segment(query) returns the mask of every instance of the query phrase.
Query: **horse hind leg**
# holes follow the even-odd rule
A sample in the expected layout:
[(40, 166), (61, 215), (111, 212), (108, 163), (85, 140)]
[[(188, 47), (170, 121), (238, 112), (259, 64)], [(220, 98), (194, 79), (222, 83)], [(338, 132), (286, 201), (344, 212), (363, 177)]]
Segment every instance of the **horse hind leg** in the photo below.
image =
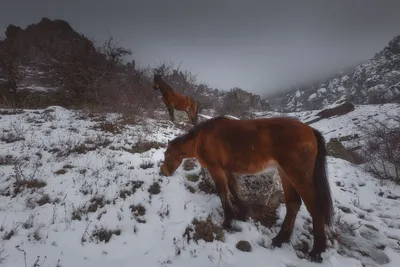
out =
[(284, 193), (284, 197), (286, 208), (286, 214), (281, 228), (277, 235), (272, 239), (272, 246), (276, 247), (280, 247), (284, 243), (288, 243), (292, 234), (293, 229), (297, 214), (300, 208), (301, 204), (301, 199), (299, 195), (284, 172), (283, 170), (279, 170), (279, 173)]
[(210, 167), (212, 168), (208, 168), (208, 170), (215, 184), (217, 192), (220, 198), (222, 205), (224, 213), (224, 220), (222, 226), (226, 229), (230, 229), (231, 227), (231, 223), (233, 219), (234, 215), (234, 211), (231, 203), (228, 196), (228, 188), (227, 177), (225, 173), (222, 168), (218, 167)]
[[(326, 239), (324, 220), (323, 214), (320, 207), (320, 201), (317, 196), (317, 192), (315, 187), (315, 183), (312, 177), (308, 177), (303, 170), (298, 170), (296, 171), (292, 171), (288, 177), (303, 201), (308, 211), (312, 218), (313, 228), (313, 234), (314, 240), (312, 249), (309, 253), (309, 259), (314, 262), (322, 262), (321, 253), (326, 250)], [(304, 163), (302, 166), (306, 166), (311, 164)]]
[(229, 172), (226, 172), (226, 176), (228, 180), (228, 186), (229, 190), (233, 196), (237, 205), (239, 209), (239, 213), (234, 218), (242, 221), (246, 221), (248, 212), (248, 208), (243, 201), (239, 195), (237, 191), (238, 187), (237, 180), (234, 174)]
[(313, 234), (314, 238), (313, 247), (309, 253), (309, 257), (311, 261), (318, 262), (322, 262), (321, 252), (325, 252), (327, 247), (326, 242), (327, 240), (325, 232), (325, 228), (323, 215), (318, 206), (318, 201), (316, 192), (314, 188), (310, 190), (305, 188), (301, 193), (302, 198), (306, 206), (306, 207), (312, 218), (313, 228)]

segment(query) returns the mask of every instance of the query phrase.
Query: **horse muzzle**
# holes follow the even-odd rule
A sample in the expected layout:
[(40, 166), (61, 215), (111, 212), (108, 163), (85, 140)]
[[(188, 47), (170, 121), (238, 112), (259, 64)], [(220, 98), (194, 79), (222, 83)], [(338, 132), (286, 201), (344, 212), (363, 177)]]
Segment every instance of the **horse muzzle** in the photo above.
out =
[(159, 175), (162, 176), (171, 176), (169, 175), (168, 175), (167, 170), (166, 172), (165, 166), (163, 163), (160, 168)]

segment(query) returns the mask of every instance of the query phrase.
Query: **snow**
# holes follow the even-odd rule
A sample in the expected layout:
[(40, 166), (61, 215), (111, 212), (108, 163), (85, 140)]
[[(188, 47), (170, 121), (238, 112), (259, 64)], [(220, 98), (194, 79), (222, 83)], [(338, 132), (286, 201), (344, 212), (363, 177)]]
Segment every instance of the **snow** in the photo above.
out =
[(316, 93), (314, 93), (310, 95), (308, 99), (310, 101), (314, 100), (317, 96)]
[[(284, 204), (277, 210), (278, 218), (277, 225), (269, 229), (251, 220), (247, 222), (234, 222), (242, 231), (230, 233), (225, 232), (225, 240), (209, 242), (201, 240), (196, 244), (192, 239), (188, 244), (183, 234), (194, 218), (205, 219), (210, 213), (216, 225), (222, 223), (221, 204), (218, 197), (198, 191), (192, 193), (185, 187), (196, 184), (185, 179), (186, 173), (200, 173), (199, 165), (193, 171), (185, 171), (181, 166), (172, 177), (165, 178), (158, 175), (159, 166), (165, 148), (154, 148), (142, 153), (130, 153), (131, 146), (146, 140), (164, 143), (183, 132), (177, 125), (166, 120), (147, 120), (137, 125), (128, 125), (119, 133), (104, 132), (95, 128), (104, 120), (115, 123), (119, 116), (110, 113), (105, 119), (90, 117), (83, 113), (54, 106), (43, 110), (25, 110), (23, 114), (0, 115), (0, 161), (10, 155), (16, 162), (0, 164), (0, 239), (15, 228), (15, 233), (8, 239), (1, 239), (0, 252), (0, 266), (25, 266), (24, 253), (17, 248), (26, 252), (26, 266), (32, 266), (40, 255), (39, 266), (87, 267), (132, 266), (264, 266), (336, 266), (397, 266), (395, 262), (400, 260), (400, 197), (400, 188), (391, 182), (382, 183), (357, 166), (336, 158), (328, 157), (328, 174), (335, 202), (335, 211), (339, 222), (335, 225), (345, 241), (353, 246), (349, 248), (337, 242), (330, 244), (328, 251), (323, 254), (324, 263), (317, 264), (298, 257), (299, 252), (292, 246), (302, 241), (311, 245), (313, 239), (309, 237), (310, 217), (303, 204), (297, 218), (292, 238), (292, 244), (273, 249), (269, 245), (285, 215)], [(310, 125), (322, 131), (326, 139), (356, 133), (360, 134), (355, 118), (362, 124), (372, 117), (384, 121), (383, 113), (399, 114), (399, 104), (380, 105), (357, 105), (354, 111), (342, 116), (318, 121)], [(16, 164), (26, 177), (36, 178), (47, 182), (43, 188), (25, 189), (14, 196), (6, 194), (15, 181)], [(120, 235), (113, 235), (108, 243), (93, 240), (92, 233), (98, 228), (121, 231)], [(313, 120), (318, 110), (285, 114), (306, 121)], [(93, 197), (104, 197), (104, 205), (91, 212), (86, 211)], [(246, 253), (236, 249), (236, 242), (246, 240), (252, 244), (252, 251)], [(146, 210), (143, 216), (135, 217), (129, 208), (132, 204), (144, 206)], [(142, 185), (132, 194), (122, 198), (121, 193), (125, 190), (131, 190), (133, 181), (143, 181)], [(147, 190), (156, 180), (160, 185), (161, 193), (152, 195)], [(85, 153), (67, 152), (82, 145), (93, 148)], [(35, 202), (47, 194), (51, 201), (41, 206)], [(275, 112), (263, 112), (256, 115), (266, 117), (283, 115)], [(73, 219), (73, 215), (82, 210), (81, 220)], [(344, 225), (358, 226), (346, 233)], [(140, 168), (145, 162), (154, 164), (146, 169)], [(17, 137), (16, 142), (6, 142), (12, 137)]]
[(295, 95), (298, 99), (302, 94), (303, 93), (299, 90), (297, 90), (295, 94)]

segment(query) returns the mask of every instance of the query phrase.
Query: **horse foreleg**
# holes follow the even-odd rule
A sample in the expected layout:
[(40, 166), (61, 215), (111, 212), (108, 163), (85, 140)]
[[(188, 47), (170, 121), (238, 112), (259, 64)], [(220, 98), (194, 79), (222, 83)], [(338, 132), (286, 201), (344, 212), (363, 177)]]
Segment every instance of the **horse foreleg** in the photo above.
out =
[(224, 212), (224, 221), (222, 225), (224, 229), (230, 229), (234, 214), (233, 208), (229, 199), (228, 194), (228, 187), (227, 178), (222, 168), (218, 167), (211, 167), (213, 168), (208, 168), (208, 170), (215, 184), (217, 192), (220, 198)]
[(279, 232), (272, 240), (272, 245), (276, 247), (281, 247), (282, 244), (289, 242), (293, 229), (297, 214), (300, 208), (301, 204), (301, 199), (299, 195), (284, 172), (281, 170), (279, 170), (279, 173), (283, 189), (286, 208), (286, 214), (281, 228)]
[(197, 124), (197, 118), (196, 118), (193, 116), (191, 111), (187, 111), (187, 115), (192, 124), (195, 125)]
[(239, 213), (237, 217), (236, 215), (235, 218), (239, 220), (246, 221), (248, 212), (248, 208), (244, 203), (237, 191), (238, 187), (236, 176), (232, 173), (228, 172), (226, 172), (226, 175), (228, 180), (228, 184), (229, 190), (232, 194), (239, 209)]
[(170, 119), (173, 123), (175, 120), (174, 112), (174, 108), (170, 107), (167, 107), (167, 108), (170, 118)]

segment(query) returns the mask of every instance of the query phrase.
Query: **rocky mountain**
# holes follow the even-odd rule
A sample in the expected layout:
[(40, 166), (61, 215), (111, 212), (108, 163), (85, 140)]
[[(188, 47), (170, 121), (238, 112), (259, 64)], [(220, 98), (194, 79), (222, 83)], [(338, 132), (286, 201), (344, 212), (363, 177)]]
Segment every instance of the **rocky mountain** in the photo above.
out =
[(359, 65), (350, 73), (338, 76), (328, 80), (324, 83), (303, 89), (298, 89), (293, 92), (270, 98), (270, 102), (274, 109), (282, 111), (297, 111), (315, 109), (322, 109), (329, 105), (341, 103), (347, 101), (356, 104), (371, 104), (395, 102), (400, 103), (400, 35), (392, 39), (384, 49), (367, 62)]
[[(42, 18), (38, 23), (29, 25), (24, 29), (11, 24), (7, 27), (4, 38), (0, 43), (0, 61), (3, 63), (0, 69), (0, 75), (10, 83), (10, 72), (14, 72), (14, 82), (19, 90), (28, 89), (41, 89), (54, 88), (54, 84), (48, 76), (49, 70), (44, 66), (53, 64), (56, 59), (60, 59), (63, 55), (72, 54), (84, 54), (88, 57), (102, 57), (97, 52), (93, 42), (83, 35), (75, 31), (66, 21), (57, 19), (53, 20), (46, 18)], [(6, 83), (2, 87), (5, 91), (10, 85)]]
[[(79, 61), (84, 69), (90, 69), (94, 66), (100, 66), (104, 61), (107, 55), (89, 39), (72, 28), (65, 20), (42, 18), (39, 22), (28, 26), (24, 29), (11, 24), (7, 27), (3, 40), (0, 39), (0, 96), (8, 94), (9, 91), (16, 90), (27, 92), (39, 91), (43, 92), (56, 89), (66, 84), (64, 80), (56, 82), (58, 76), (54, 74), (54, 63), (58, 62), (57, 66), (58, 70), (68, 68), (68, 64), (77, 67), (72, 63)], [(222, 103), (224, 98), (228, 98), (235, 103), (243, 103), (256, 110), (269, 110), (270, 108), (267, 102), (257, 95), (235, 88), (228, 92), (212, 88), (203, 84), (198, 84), (186, 73), (177, 70), (172, 70), (172, 73), (167, 81), (178, 92), (192, 95), (201, 103), (203, 108), (214, 108)], [(134, 76), (135, 70), (135, 61), (132, 61), (121, 67), (121, 72), (128, 72)], [(82, 74), (76, 73), (67, 78), (75, 79)], [(149, 82), (153, 78), (149, 76)]]

